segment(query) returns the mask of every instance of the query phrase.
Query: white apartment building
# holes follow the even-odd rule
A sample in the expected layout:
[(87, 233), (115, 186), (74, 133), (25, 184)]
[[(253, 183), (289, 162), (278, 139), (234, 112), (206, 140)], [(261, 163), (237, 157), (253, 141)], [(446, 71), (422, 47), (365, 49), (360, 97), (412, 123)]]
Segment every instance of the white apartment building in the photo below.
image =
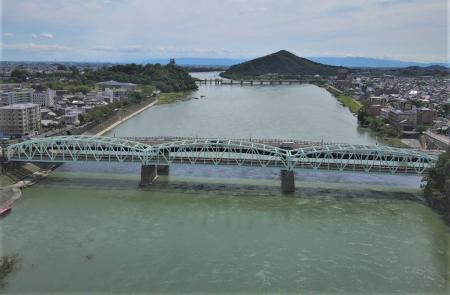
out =
[(22, 104), (13, 104), (6, 106), (0, 107), (0, 130), (3, 135), (14, 137), (21, 137), (25, 135), (32, 135), (41, 128), (41, 121), (40, 106), (36, 104), (28, 103), (24, 103)]
[(56, 95), (56, 91), (51, 89), (47, 89), (47, 91), (43, 92), (37, 92), (33, 89), (22, 89), (24, 90), (14, 91), (7, 93), (7, 98), (8, 104), (16, 104), (31, 103), (38, 104), (41, 106), (50, 107), (54, 106), (54, 99)]
[(31, 102), (35, 104), (39, 104), (41, 106), (46, 107), (50, 107), (54, 106), (55, 101), (56, 91), (51, 89), (47, 89), (47, 91), (39, 93), (35, 92), (32, 95)]
[(20, 104), (27, 103), (31, 102), (32, 95), (35, 91), (31, 89), (24, 89), (22, 90), (12, 91), (7, 93), (7, 100), (8, 104), (12, 105), (13, 104)]

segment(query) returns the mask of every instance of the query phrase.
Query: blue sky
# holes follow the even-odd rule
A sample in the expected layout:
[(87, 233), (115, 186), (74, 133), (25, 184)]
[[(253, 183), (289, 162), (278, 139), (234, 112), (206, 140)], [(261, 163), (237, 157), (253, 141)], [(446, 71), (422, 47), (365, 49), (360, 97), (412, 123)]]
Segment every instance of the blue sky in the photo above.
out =
[(301, 56), (358, 56), (432, 62), (448, 62), (449, 31), (447, 0), (219, 0), (8, 0), (1, 0), (2, 32), (1, 40), (2, 60), (91, 61), (125, 61), (172, 57), (246, 58), (259, 56), (285, 48)]

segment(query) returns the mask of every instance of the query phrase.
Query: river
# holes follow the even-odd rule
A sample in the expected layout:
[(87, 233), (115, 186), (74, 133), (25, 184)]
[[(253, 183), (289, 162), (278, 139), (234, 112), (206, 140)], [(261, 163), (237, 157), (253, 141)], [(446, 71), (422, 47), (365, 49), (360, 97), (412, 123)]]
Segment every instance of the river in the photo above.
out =
[[(132, 164), (72, 164), (63, 165), (38, 184), (26, 189), (10, 215), (0, 220), (2, 254), (18, 254), (21, 259), (19, 270), (9, 276), (5, 292), (176, 292), (234, 292), (409, 293), (447, 294), (449, 286), (449, 230), (438, 216), (420, 201), (420, 177), (389, 176), (305, 171), (296, 171), (297, 192), (289, 197), (280, 194), (278, 169), (172, 166), (169, 176), (163, 176), (151, 187), (138, 189), (139, 166)], [(288, 138), (374, 144), (376, 139), (357, 127), (356, 118), (323, 89), (312, 85), (260, 86), (248, 87), (207, 85), (188, 95), (199, 98), (148, 109), (111, 131), (110, 136), (151, 136), (156, 135), (249, 138)]]

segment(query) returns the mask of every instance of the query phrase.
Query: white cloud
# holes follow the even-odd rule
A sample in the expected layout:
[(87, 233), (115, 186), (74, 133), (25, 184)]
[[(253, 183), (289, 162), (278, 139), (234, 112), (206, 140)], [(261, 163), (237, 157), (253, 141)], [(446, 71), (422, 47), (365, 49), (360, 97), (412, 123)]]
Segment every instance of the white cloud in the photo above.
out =
[(53, 39), (54, 37), (54, 35), (50, 33), (43, 33), (37, 34), (33, 33), (32, 36), (33, 38), (38, 39), (36, 38), (49, 39)]
[(9, 49), (16, 50), (29, 51), (33, 52), (34, 51), (65, 51), (72, 50), (72, 48), (70, 47), (58, 44), (47, 44), (25, 43), (15, 43), (13, 44), (2, 44), (3, 49)]
[(12, 33), (8, 32), (4, 32), (3, 35), (5, 37), (12, 37), (15, 35)]
[(50, 33), (42, 33), (38, 35), (40, 36), (38, 37), (49, 39), (53, 39), (54, 37), (54, 35)]

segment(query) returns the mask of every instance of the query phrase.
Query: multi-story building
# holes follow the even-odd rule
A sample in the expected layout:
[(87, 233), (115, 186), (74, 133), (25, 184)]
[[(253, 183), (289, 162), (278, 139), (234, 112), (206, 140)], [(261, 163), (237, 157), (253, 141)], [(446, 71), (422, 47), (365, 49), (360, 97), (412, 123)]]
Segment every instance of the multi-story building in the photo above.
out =
[(436, 117), (436, 111), (425, 107), (421, 107), (423, 108), (419, 108), (417, 114), (417, 123), (420, 124), (432, 124), (434, 120)]
[(29, 103), (24, 103), (22, 104), (14, 104), (6, 106), (0, 107), (0, 130), (4, 135), (12, 137), (21, 137), (25, 135), (31, 135), (35, 133), (41, 128), (40, 105)]
[(416, 110), (400, 111), (402, 110), (392, 110), (389, 114), (389, 120), (391, 124), (395, 127), (399, 129), (402, 128), (414, 128), (417, 124), (417, 114)]
[(12, 105), (13, 104), (17, 104), (30, 103), (32, 99), (32, 96), (34, 92), (34, 90), (30, 89), (21, 89), (23, 90), (12, 91), (7, 93), (7, 98), (8, 104)]
[(43, 92), (37, 92), (33, 89), (23, 89), (18, 91), (14, 91), (7, 93), (7, 98), (8, 104), (12, 104), (33, 103), (41, 105), (39, 106), (52, 107), (54, 104), (54, 99), (56, 95), (55, 91), (51, 89), (47, 89), (47, 91)]
[(46, 107), (50, 107), (54, 106), (54, 99), (56, 95), (56, 91), (51, 89), (47, 89), (47, 91), (38, 93), (39, 92), (35, 92), (32, 94), (31, 101), (33, 103), (38, 104), (41, 106)]
[(390, 116), (390, 113), (393, 109), (389, 107), (385, 107), (380, 109), (380, 118), (384, 119), (384, 120), (388, 121)]

